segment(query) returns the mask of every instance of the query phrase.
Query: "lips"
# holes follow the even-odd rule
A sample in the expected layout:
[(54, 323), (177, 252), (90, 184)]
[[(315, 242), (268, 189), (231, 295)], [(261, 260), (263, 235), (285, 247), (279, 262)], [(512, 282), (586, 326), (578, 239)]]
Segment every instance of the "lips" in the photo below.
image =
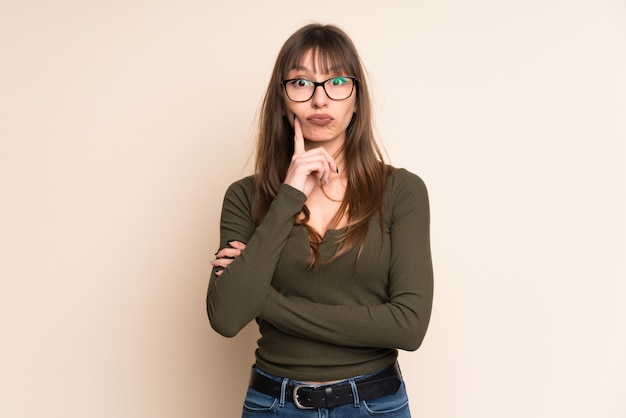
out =
[(319, 125), (326, 125), (333, 121), (335, 119), (331, 116), (326, 114), (315, 114), (308, 117), (307, 118), (308, 121), (314, 124)]

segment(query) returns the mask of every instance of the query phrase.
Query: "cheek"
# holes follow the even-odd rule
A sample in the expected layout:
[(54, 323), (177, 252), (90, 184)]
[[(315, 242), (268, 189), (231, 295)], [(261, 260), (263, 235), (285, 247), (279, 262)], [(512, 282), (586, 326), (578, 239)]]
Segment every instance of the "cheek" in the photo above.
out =
[(346, 131), (350, 124), (355, 114), (350, 111), (347, 111), (341, 119), (337, 121), (338, 123), (334, 125), (334, 129), (344, 131)]
[(354, 101), (351, 106), (350, 105), (346, 111), (346, 117), (348, 121), (348, 124), (355, 116), (355, 114), (357, 110), (357, 105), (356, 101)]
[(283, 113), (288, 114), (286, 113), (292, 112), (292, 106), (293, 102), (289, 101), (285, 96), (283, 93), (282, 100), (282, 109)]
[(284, 102), (283, 105), (283, 112), (289, 119), (293, 119), (293, 115), (301, 116), (304, 114), (299, 110), (298, 106), (294, 106), (294, 103), (290, 102)]

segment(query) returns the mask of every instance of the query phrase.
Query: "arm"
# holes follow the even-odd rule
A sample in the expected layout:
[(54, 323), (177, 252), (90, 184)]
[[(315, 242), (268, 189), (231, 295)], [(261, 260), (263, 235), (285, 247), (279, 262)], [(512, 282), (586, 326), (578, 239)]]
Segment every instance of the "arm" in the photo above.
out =
[(401, 179), (397, 179), (392, 195), (390, 210), (392, 214), (391, 235), (391, 255), (389, 275), (389, 298), (387, 303), (375, 305), (329, 305), (314, 303), (306, 300), (287, 297), (270, 288), (268, 301), (260, 316), (282, 331), (298, 337), (312, 339), (345, 346), (398, 348), (408, 350), (416, 350), (424, 338), (430, 317), (432, 303), (433, 279), (429, 234), (429, 209), (427, 191), (422, 181), (416, 176), (404, 171)]
[(312, 188), (320, 181), (327, 182), (331, 171), (337, 171), (336, 163), (330, 154), (320, 146), (307, 152), (299, 121), (294, 117), (294, 152), (284, 180), (264, 219), (256, 229), (252, 220), (252, 184), (248, 183), (247, 190), (243, 182), (239, 182), (230, 187), (226, 194), (223, 207), (220, 233), (222, 254), (228, 253), (224, 249), (230, 241), (235, 240), (245, 244), (245, 251), (230, 252), (230, 256), (236, 258), (229, 262), (220, 261), (219, 267), (228, 267), (218, 272), (215, 267), (210, 280), (207, 298), (207, 310), (210, 322), (214, 330), (225, 336), (234, 336), (248, 323), (259, 315), (266, 302), (275, 268), (278, 260), (293, 226), (294, 216), (300, 212)]
[(294, 215), (300, 211), (305, 201), (304, 194), (289, 186), (283, 184), (262, 223), (256, 229), (252, 220), (252, 209), (251, 184), (247, 188), (244, 182), (237, 182), (228, 189), (224, 199), (220, 226), (221, 248), (228, 246), (228, 242), (234, 240), (246, 243), (246, 249), (218, 276), (215, 269), (211, 275), (206, 302), (209, 319), (214, 330), (223, 335), (230, 337), (236, 335), (245, 325), (258, 316), (266, 302), (271, 281), (276, 264), (293, 226)]

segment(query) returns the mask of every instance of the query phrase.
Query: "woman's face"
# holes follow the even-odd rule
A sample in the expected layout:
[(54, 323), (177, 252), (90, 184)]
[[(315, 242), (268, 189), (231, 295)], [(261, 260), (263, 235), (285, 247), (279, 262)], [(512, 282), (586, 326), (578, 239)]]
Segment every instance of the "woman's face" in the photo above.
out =
[[(344, 100), (336, 100), (330, 99), (322, 87), (318, 86), (310, 100), (303, 102), (292, 102), (283, 90), (283, 97), (289, 121), (293, 124), (294, 115), (299, 119), (307, 148), (323, 146), (331, 152), (340, 148), (345, 140), (346, 130), (356, 109), (356, 85), (350, 97)], [(289, 70), (286, 79), (305, 79), (317, 82), (322, 82), (337, 76), (351, 76), (354, 74), (346, 74), (332, 70), (328, 73), (323, 72), (319, 67), (320, 60), (313, 60), (313, 51), (308, 51), (299, 67)], [(318, 66), (314, 66), (314, 61)]]

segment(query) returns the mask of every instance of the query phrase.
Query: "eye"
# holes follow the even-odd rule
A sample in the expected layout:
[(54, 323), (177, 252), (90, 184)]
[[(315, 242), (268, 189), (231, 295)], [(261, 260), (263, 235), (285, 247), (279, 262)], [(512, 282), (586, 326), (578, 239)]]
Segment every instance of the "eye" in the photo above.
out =
[(348, 79), (344, 77), (337, 77), (330, 80), (331, 85), (336, 86), (340, 86), (347, 83), (348, 81)]
[(303, 78), (292, 80), (290, 84), (294, 87), (297, 88), (305, 88), (311, 86), (313, 83), (309, 80)]

